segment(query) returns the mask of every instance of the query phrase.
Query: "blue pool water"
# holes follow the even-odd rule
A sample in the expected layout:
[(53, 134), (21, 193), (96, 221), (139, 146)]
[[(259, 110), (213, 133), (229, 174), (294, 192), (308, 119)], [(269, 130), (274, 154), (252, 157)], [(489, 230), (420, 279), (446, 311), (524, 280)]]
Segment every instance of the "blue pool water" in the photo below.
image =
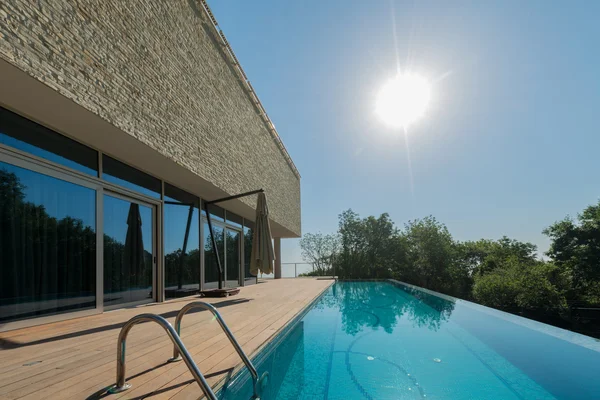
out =
[[(600, 399), (600, 342), (591, 338), (401, 283), (381, 282), (337, 282), (253, 359), (260, 373), (269, 371), (269, 382), (262, 395), (262, 399), (571, 399)], [(219, 395), (224, 399), (249, 399), (252, 394), (252, 385), (247, 372), (242, 371), (229, 381)]]

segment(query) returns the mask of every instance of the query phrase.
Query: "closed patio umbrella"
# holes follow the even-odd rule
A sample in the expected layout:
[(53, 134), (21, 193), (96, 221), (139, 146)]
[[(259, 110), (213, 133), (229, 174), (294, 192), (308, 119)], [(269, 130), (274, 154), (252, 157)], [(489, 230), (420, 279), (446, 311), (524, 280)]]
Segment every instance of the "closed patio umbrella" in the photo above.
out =
[(250, 272), (254, 275), (258, 275), (259, 270), (265, 274), (271, 274), (273, 271), (273, 263), (275, 258), (272, 239), (270, 226), (268, 217), (269, 213), (267, 205), (266, 197), (264, 193), (259, 193), (257, 202), (255, 224), (255, 229), (253, 233), (253, 238), (250, 265)]
[(129, 282), (130, 287), (138, 287), (142, 281), (143, 282), (144, 260), (144, 247), (142, 235), (142, 221), (138, 204), (134, 203), (131, 203), (127, 220), (128, 227), (127, 229), (124, 253), (124, 265), (128, 274)]

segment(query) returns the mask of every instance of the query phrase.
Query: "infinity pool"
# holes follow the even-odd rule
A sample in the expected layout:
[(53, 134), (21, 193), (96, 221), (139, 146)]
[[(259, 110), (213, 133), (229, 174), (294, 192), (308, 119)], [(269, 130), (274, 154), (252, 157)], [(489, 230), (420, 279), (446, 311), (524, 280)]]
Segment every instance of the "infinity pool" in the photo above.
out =
[[(398, 282), (337, 282), (253, 359), (260, 372), (269, 371), (269, 381), (262, 395), (262, 399), (553, 399), (600, 399), (600, 342), (591, 338)], [(220, 393), (222, 399), (250, 399), (252, 394), (252, 385), (247, 372), (242, 371), (228, 382)]]

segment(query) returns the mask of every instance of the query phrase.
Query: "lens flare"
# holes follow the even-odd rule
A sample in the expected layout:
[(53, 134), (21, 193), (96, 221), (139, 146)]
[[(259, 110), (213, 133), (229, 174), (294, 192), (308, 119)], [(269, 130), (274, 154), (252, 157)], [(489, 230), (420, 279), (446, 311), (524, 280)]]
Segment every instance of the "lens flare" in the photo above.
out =
[(428, 81), (424, 78), (418, 75), (412, 74), (400, 74), (387, 82), (381, 89), (377, 98), (376, 107), (376, 113), (385, 123), (393, 127), (406, 128), (424, 115), (430, 100), (431, 92), (431, 87)]

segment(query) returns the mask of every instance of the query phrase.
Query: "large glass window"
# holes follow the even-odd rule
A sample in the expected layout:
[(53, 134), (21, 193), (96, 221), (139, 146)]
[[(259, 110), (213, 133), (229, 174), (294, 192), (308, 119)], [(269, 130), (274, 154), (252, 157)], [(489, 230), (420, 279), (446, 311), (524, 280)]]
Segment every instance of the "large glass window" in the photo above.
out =
[(236, 214), (232, 212), (226, 210), (226, 214), (227, 224), (230, 225), (234, 226), (238, 228), (242, 228), (243, 220), (243, 218)]
[[(209, 205), (209, 211), (211, 215), (211, 220), (213, 221), (217, 221), (224, 222), (225, 220), (225, 210), (222, 208), (216, 205)], [(204, 202), (203, 204), (203, 210), (202, 215), (207, 215), (204, 211)]]
[(241, 232), (237, 230), (226, 228), (226, 235), (226, 285), (229, 287), (235, 287), (239, 286), (239, 280), (241, 261)]
[(0, 161), (0, 322), (86, 309), (96, 308), (96, 194), (95, 190), (5, 163)]
[(257, 283), (257, 276), (250, 273), (250, 265), (252, 246), (253, 234), (254, 222), (244, 219), (244, 236), (243, 240), (244, 252), (244, 276), (245, 286)]
[(161, 198), (161, 181), (156, 178), (108, 156), (103, 154), (102, 163), (102, 178), (107, 181), (144, 194), (151, 197), (157, 198)]
[(12, 112), (0, 107), (0, 143), (23, 151), (45, 159), (91, 175), (98, 176), (98, 155), (96, 151)]
[[(205, 263), (204, 266), (204, 288), (214, 288), (218, 287), (219, 275), (217, 262), (214, 254), (210, 231), (207, 223), (205, 221), (204, 226), (204, 236), (203, 234)], [(225, 264), (224, 228), (220, 225), (213, 223), (213, 230), (222, 267), (224, 268)]]
[(200, 267), (199, 208), (199, 198), (173, 186), (165, 183), (164, 222), (165, 284), (165, 294), (167, 298), (175, 298), (199, 293), (200, 287)]
[(151, 302), (153, 298), (152, 288), (153, 276), (153, 208), (120, 198), (104, 194), (104, 306), (110, 306), (129, 303)]

